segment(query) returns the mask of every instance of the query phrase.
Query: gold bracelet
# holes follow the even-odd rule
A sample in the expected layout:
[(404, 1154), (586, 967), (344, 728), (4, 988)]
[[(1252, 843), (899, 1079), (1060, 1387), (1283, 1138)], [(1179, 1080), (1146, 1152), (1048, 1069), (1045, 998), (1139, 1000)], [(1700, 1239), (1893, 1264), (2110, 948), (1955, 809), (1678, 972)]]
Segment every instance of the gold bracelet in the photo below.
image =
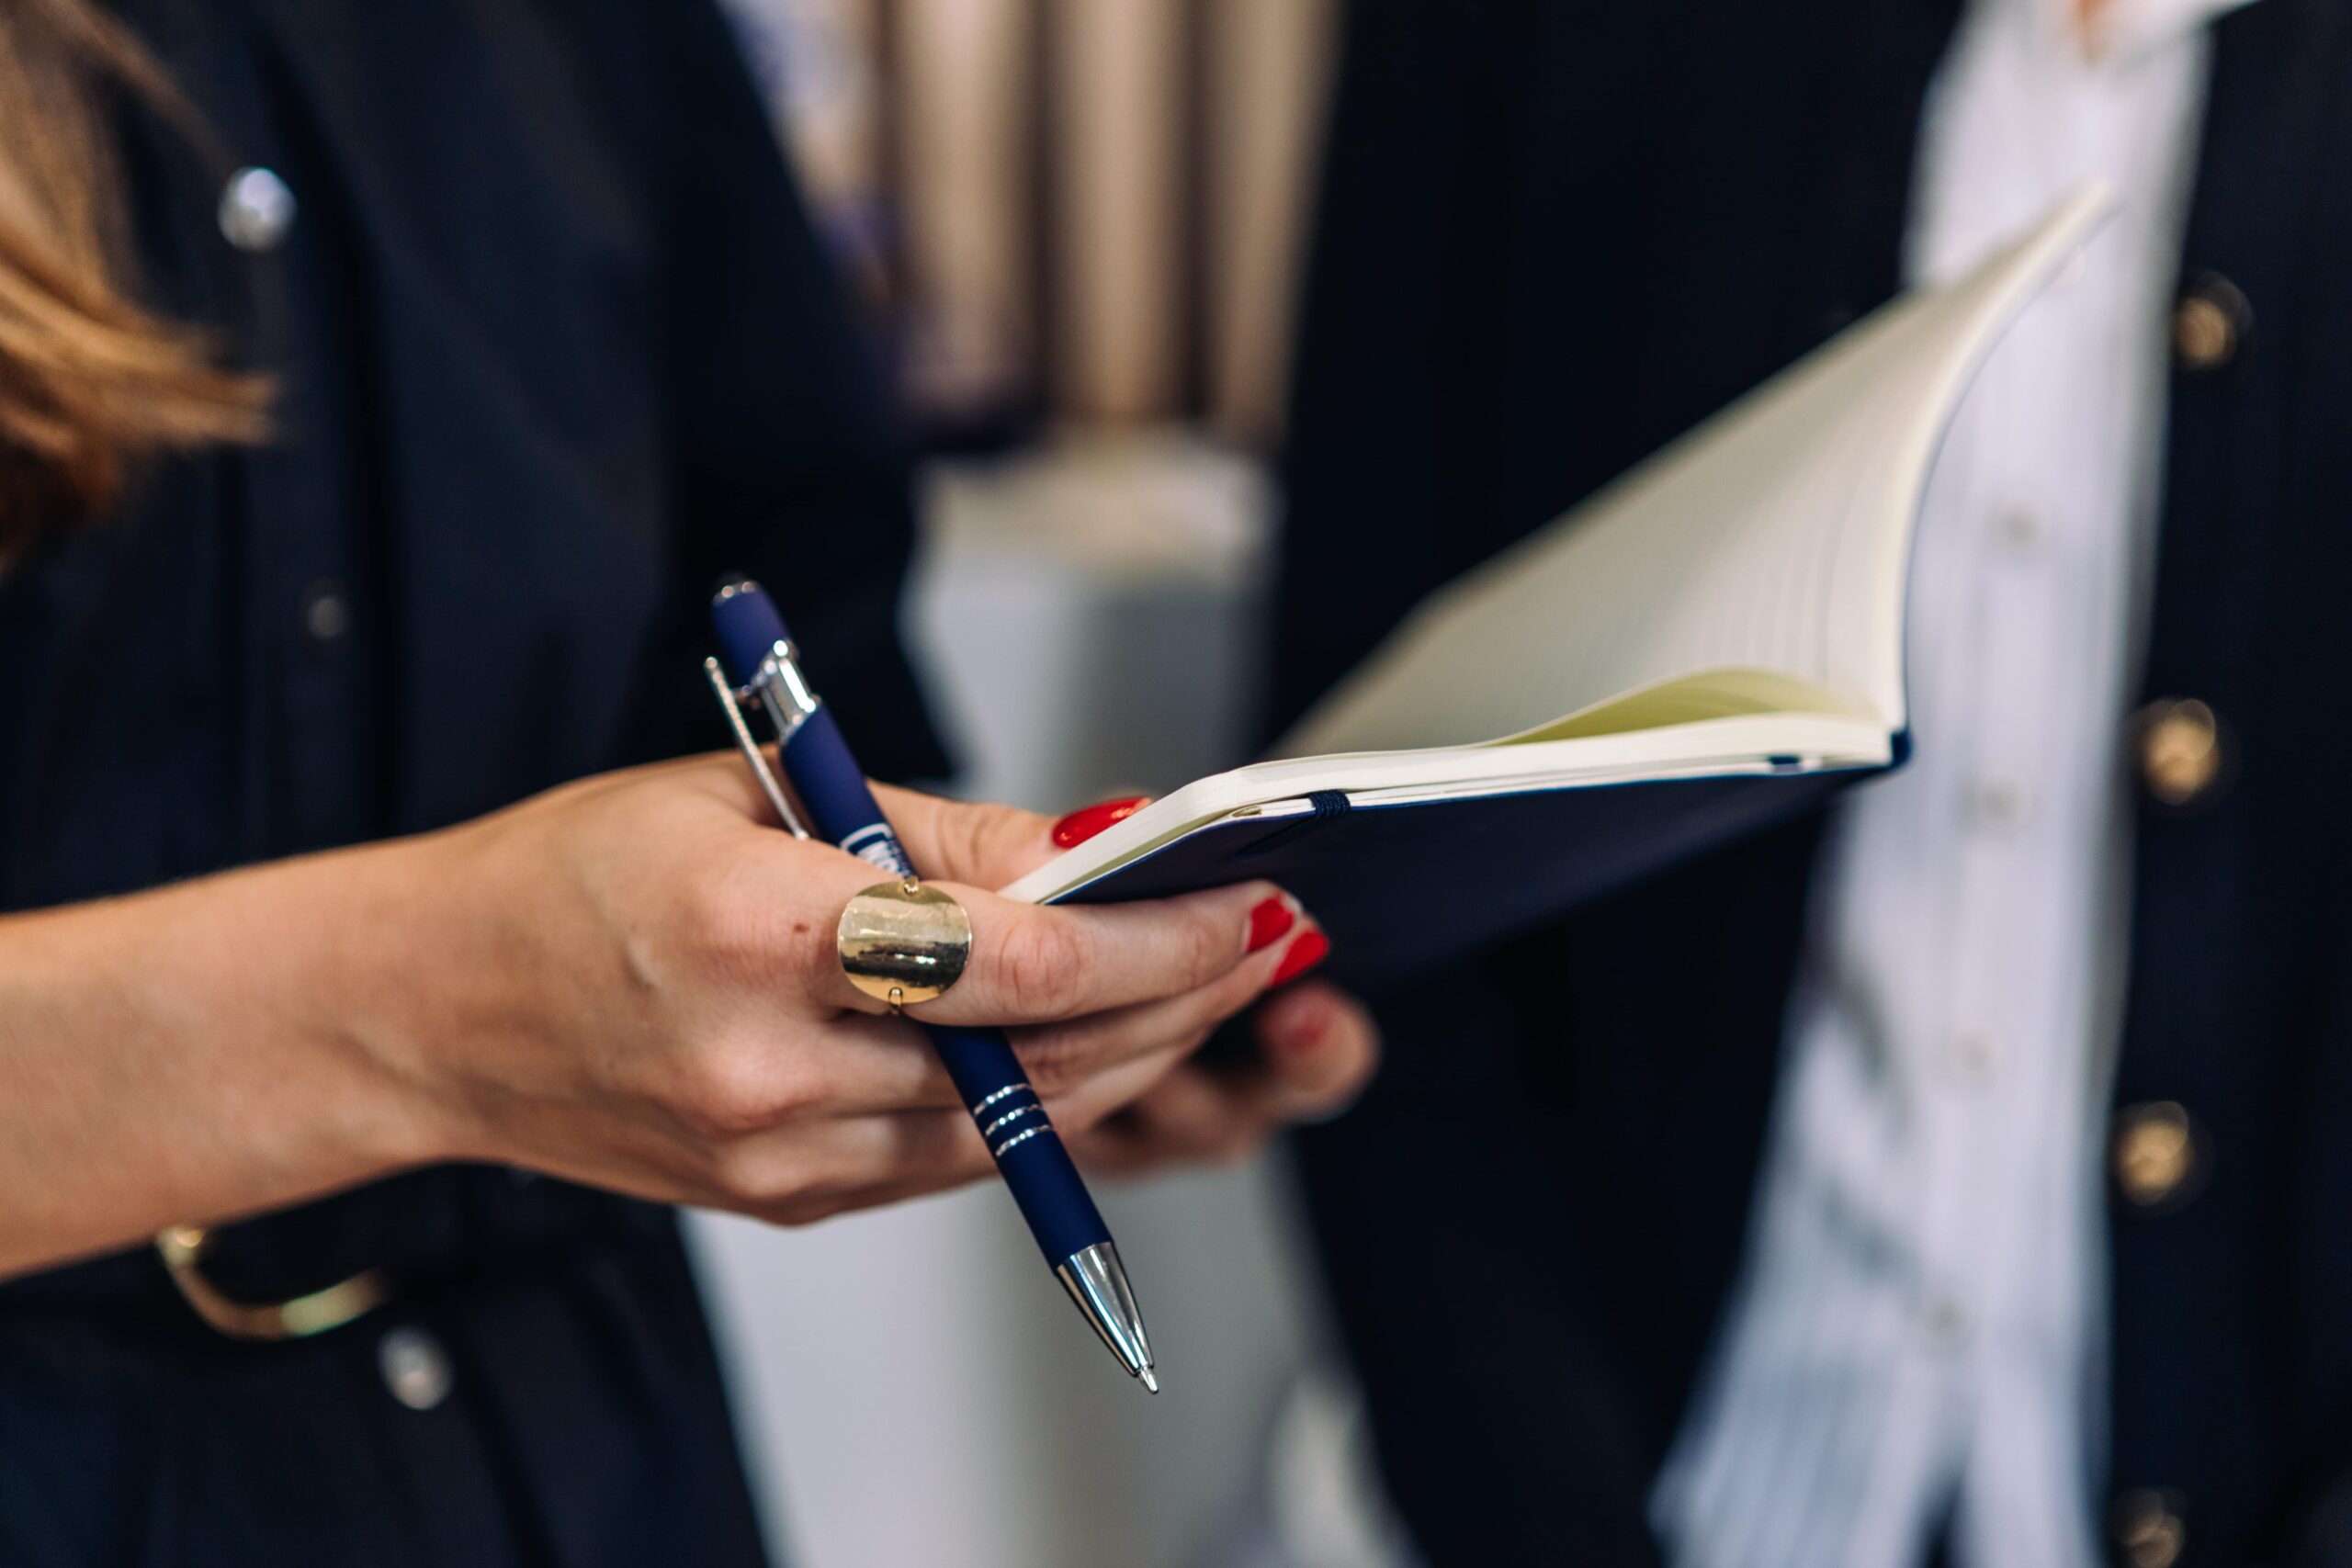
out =
[(223, 1293), (203, 1274), (201, 1265), (211, 1237), (204, 1226), (176, 1225), (157, 1234), (153, 1244), (176, 1291), (202, 1321), (226, 1337), (248, 1341), (279, 1341), (315, 1336), (354, 1321), (389, 1299), (389, 1286), (379, 1269), (368, 1269), (316, 1292), (274, 1303), (243, 1303)]

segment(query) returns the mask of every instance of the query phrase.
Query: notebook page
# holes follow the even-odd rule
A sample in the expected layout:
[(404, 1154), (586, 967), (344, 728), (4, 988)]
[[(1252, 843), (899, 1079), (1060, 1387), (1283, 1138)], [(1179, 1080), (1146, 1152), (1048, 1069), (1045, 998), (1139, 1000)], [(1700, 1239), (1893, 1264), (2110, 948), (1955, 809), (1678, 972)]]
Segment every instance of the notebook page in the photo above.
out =
[(1821, 692), (1824, 711), (1866, 713), (1894, 731), (1905, 724), (1901, 620), (1910, 536), (1936, 446), (1973, 371), (2007, 323), (2057, 270), (2109, 209), (2105, 190), (2079, 191), (2024, 238), (1954, 284), (1893, 302), (1510, 551), (1424, 601), (1394, 637), (1283, 740), (1280, 755), (1471, 744), (1554, 726), (1562, 716), (1658, 684), (1728, 671), (1761, 670)]

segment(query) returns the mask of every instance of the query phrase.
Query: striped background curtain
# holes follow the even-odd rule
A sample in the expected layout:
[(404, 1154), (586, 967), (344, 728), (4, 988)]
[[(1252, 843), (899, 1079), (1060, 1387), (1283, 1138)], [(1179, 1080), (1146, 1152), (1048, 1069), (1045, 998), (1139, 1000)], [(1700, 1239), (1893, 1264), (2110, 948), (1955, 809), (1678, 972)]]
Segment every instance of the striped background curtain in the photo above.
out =
[(827, 231), (890, 330), (910, 407), (939, 446), (1001, 446), (1050, 427), (1186, 423), (1243, 447), (1263, 448), (1278, 436), (1299, 246), (1306, 229), (1339, 0), (732, 0)]

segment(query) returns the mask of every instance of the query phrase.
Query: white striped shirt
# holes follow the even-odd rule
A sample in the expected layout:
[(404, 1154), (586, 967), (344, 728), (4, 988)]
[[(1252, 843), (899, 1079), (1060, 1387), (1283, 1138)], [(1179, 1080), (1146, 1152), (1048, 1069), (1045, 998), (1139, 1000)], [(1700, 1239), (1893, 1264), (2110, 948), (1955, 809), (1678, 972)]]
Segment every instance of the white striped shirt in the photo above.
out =
[(2119, 217), (1994, 353), (1940, 455), (1913, 564), (1908, 662), (1916, 755), (1905, 771), (1851, 797), (1828, 837), (1740, 1285), (1652, 1503), (1654, 1520), (1679, 1568), (1908, 1568), (1949, 1518), (1960, 1568), (2030, 1568), (2098, 1562), (2094, 1495), (2101, 1478), (2104, 1293), (2100, 1160), (2113, 982), (2120, 976), (2121, 721), (2130, 699), (2158, 484), (2169, 315), (2209, 59), (2204, 24), (2233, 0), (2109, 0), (2086, 46), (2071, 0), (1973, 0), (1928, 98), (1914, 187), (1907, 267), (1918, 281), (1959, 275), (2084, 179), (2104, 178), (2121, 198)]

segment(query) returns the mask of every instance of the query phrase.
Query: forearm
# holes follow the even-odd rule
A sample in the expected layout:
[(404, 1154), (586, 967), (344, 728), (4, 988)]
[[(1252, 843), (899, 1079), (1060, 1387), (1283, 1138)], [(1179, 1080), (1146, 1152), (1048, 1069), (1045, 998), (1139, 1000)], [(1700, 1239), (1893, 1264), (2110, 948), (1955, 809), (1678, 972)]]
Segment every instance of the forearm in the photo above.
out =
[(410, 929), (417, 901), (412, 855), (400, 848), (351, 851), (235, 873), (130, 897), (0, 919), (0, 1278), (137, 1242), (171, 1223), (215, 1221), (286, 1205), (435, 1157), (433, 1101), (385, 1050), (402, 989), (417, 986), (391, 942)]

